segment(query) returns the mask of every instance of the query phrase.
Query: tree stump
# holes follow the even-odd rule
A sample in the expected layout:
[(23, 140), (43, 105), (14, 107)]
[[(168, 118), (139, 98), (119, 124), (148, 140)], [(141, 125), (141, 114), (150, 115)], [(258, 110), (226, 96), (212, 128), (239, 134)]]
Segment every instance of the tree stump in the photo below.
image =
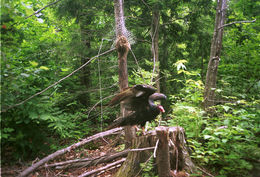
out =
[(170, 161), (169, 144), (169, 131), (168, 127), (165, 127), (161, 126), (156, 128), (156, 133), (158, 138), (157, 143), (158, 141), (158, 145), (155, 150), (156, 156), (156, 165), (157, 163), (159, 177), (170, 177)]
[[(160, 148), (166, 148), (167, 152), (167, 146), (169, 152), (168, 156), (170, 161), (169, 165), (171, 170), (176, 172), (180, 171), (184, 171), (187, 173), (191, 174), (195, 172), (196, 168), (191, 159), (189, 155), (188, 149), (185, 138), (185, 133), (183, 127), (157, 127), (156, 131), (152, 131), (147, 133), (147, 135), (134, 138), (132, 144), (132, 149), (137, 149), (149, 147), (155, 147), (159, 136), (166, 136), (167, 143), (161, 142), (162, 144), (158, 143), (158, 148), (157, 146), (156, 153), (156, 160), (155, 171), (157, 172), (158, 165), (162, 160), (166, 160), (162, 163), (167, 163), (167, 159), (162, 159), (165, 158), (165, 153), (162, 157), (161, 153), (166, 149), (157, 149)], [(154, 152), (154, 150), (148, 150), (144, 151), (139, 151), (129, 152), (125, 162), (117, 172), (116, 177), (130, 177), (141, 176), (141, 168), (140, 163), (144, 163), (147, 162)], [(168, 134), (163, 133), (166, 128)], [(168, 165), (166, 164), (166, 168), (168, 168)]]

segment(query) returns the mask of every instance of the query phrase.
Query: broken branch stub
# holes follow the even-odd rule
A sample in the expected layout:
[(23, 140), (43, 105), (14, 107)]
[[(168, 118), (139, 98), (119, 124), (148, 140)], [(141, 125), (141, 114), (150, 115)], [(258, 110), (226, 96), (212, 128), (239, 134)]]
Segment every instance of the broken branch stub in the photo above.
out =
[(122, 54), (126, 53), (127, 54), (130, 48), (130, 43), (128, 41), (127, 37), (123, 36), (118, 36), (116, 42), (116, 48), (118, 52)]
[(157, 165), (158, 169), (158, 173), (159, 177), (170, 177), (170, 163), (169, 146), (168, 144), (169, 140), (169, 129), (170, 128), (161, 126), (156, 128), (156, 133), (159, 140), (157, 151), (156, 160)]

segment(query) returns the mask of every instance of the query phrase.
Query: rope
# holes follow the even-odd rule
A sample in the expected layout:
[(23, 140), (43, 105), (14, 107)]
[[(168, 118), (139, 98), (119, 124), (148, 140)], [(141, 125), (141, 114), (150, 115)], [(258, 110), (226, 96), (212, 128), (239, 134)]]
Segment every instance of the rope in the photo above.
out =
[[(103, 131), (103, 106), (102, 102), (103, 104), (102, 99), (102, 86), (101, 79), (100, 64), (100, 60), (98, 57), (98, 70), (99, 84), (99, 91), (100, 97), (101, 111), (101, 131)], [(103, 42), (103, 38), (99, 49), (98, 54), (99, 55), (102, 48)]]

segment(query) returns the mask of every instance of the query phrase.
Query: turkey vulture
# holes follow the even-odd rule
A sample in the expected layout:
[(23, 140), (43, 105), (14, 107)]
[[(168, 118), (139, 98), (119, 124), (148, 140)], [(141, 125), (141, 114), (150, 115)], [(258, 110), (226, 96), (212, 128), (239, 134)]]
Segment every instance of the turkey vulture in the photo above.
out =
[[(128, 89), (134, 89), (128, 93), (130, 95), (124, 94), (123, 95), (124, 91), (118, 94), (111, 102), (113, 102), (114, 99), (119, 100), (115, 102), (125, 101), (124, 104), (128, 105), (128, 109), (133, 111), (131, 113), (124, 117), (120, 117), (113, 122), (108, 128), (114, 128), (119, 126), (136, 125), (141, 125), (143, 128), (146, 122), (146, 121), (150, 121), (155, 119), (160, 113), (161, 112), (165, 112), (162, 106), (160, 105), (156, 105), (153, 101), (159, 100), (166, 99), (166, 95), (159, 93), (154, 93), (156, 89), (150, 89), (153, 87), (144, 87), (144, 85), (137, 85), (137, 88), (133, 87)], [(122, 95), (120, 97), (120, 99), (118, 95)], [(139, 92), (143, 92), (141, 93), (139, 95)], [(115, 104), (110, 104), (113, 105)]]

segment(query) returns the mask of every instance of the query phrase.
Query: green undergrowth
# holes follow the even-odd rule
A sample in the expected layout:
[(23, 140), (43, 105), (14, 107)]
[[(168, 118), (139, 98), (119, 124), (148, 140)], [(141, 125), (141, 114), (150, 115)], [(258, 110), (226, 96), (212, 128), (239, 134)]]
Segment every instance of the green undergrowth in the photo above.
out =
[[(199, 85), (194, 84), (191, 86), (185, 87), (179, 95), (170, 97), (175, 104), (171, 105), (172, 112), (168, 116), (171, 118), (167, 121), (169, 126), (180, 126), (184, 128), (187, 136), (189, 146), (192, 150), (192, 158), (198, 164), (205, 167), (218, 176), (249, 176), (254, 168), (259, 164), (258, 159), (260, 159), (260, 150), (259, 146), (260, 138), (260, 109), (259, 111), (260, 100), (253, 100), (248, 101), (233, 97), (236, 101), (232, 103), (220, 104), (214, 107), (213, 106), (214, 114), (209, 115), (201, 108), (202, 90)], [(190, 81), (190, 83), (201, 83), (198, 81)]]

